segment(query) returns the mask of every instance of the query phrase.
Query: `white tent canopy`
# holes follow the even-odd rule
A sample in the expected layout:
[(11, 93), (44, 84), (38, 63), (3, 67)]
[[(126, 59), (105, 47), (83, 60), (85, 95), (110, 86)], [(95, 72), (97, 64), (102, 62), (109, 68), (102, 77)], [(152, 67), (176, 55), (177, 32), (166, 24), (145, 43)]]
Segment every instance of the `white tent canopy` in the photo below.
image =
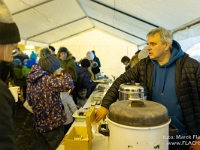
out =
[(96, 28), (113, 35), (139, 46), (145, 44), (146, 34), (152, 29), (158, 27), (163, 27), (171, 31), (172, 31), (174, 39), (179, 41), (200, 36), (200, 13), (199, 8), (200, 4), (200, 0), (152, 0), (154, 1), (146, 0), (31, 0), (5, 0), (5, 2), (8, 6), (13, 16), (14, 21), (16, 22), (19, 28), (22, 40), (26, 42), (34, 42), (49, 45), (90, 30)]

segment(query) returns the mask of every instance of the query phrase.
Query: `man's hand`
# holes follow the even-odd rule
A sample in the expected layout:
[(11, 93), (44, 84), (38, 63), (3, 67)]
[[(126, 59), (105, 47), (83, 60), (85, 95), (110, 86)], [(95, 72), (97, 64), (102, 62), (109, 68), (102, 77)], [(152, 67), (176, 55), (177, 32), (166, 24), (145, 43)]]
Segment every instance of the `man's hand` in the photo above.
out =
[(105, 119), (105, 118), (108, 112), (108, 109), (104, 107), (101, 106), (96, 112), (95, 117), (96, 115), (95, 122), (98, 123), (101, 119)]

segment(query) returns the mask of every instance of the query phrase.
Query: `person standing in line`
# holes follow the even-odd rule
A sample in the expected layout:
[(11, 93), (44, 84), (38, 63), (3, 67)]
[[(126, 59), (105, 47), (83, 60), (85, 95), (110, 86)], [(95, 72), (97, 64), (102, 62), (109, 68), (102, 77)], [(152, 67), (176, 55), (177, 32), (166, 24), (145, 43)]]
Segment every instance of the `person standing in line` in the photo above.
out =
[[(71, 67), (73, 67), (76, 72), (77, 75), (77, 70), (74, 60), (72, 59), (72, 55), (70, 51), (67, 51), (69, 50), (65, 47), (60, 47), (57, 54), (57, 58), (59, 59), (61, 64), (61, 68), (63, 68), (63, 69), (70, 66)], [(72, 80), (74, 80), (74, 82), (77, 82), (77, 78)]]
[(53, 46), (49, 46), (49, 50), (50, 49), (52, 54), (56, 56), (55, 50), (56, 51), (54, 47)]
[(12, 63), (13, 59), (12, 52), (16, 47), (17, 49), (17, 43), (20, 42), (20, 36), (19, 31), (17, 26), (14, 22), (12, 18), (11, 14), (9, 10), (5, 4), (3, 0), (0, 0), (0, 102), (0, 149), (3, 150), (14, 150), (15, 148), (15, 133), (14, 126), (15, 106), (15, 101), (13, 97), (6, 84), (6, 81), (12, 68)]
[(140, 60), (147, 57), (148, 55), (148, 53), (147, 46), (142, 50), (138, 50), (135, 54), (131, 59), (130, 62), (130, 66), (131, 68), (137, 64)]
[(89, 98), (89, 97), (96, 87), (97, 83), (96, 83), (91, 80), (91, 74), (88, 70), (88, 69), (91, 65), (90, 61), (86, 58), (81, 61), (81, 65), (78, 69), (78, 78), (77, 87), (78, 97), (82, 99), (86, 99)]
[(123, 56), (121, 60), (121, 61), (125, 66), (125, 71), (126, 71), (131, 68), (130, 65), (130, 58), (127, 56)]
[(22, 54), (24, 53), (20, 50), (19, 46), (18, 48), (14, 49), (12, 52), (13, 59), (16, 59), (17, 58), (21, 60), (22, 64), (23, 67), (24, 65), (25, 64), (27, 59), (29, 59), (29, 56), (25, 54)]
[(14, 67), (13, 70), (13, 78), (14, 84), (15, 86), (19, 86), (21, 90), (21, 94), (22, 94), (20, 98), (21, 102), (24, 102), (26, 99), (26, 95), (27, 83), (25, 77), (24, 75), (23, 77), (22, 71), (23, 67), (22, 66), (21, 60), (17, 58), (13, 60)]
[(76, 63), (76, 57), (74, 56), (72, 56), (73, 61), (74, 60), (77, 70), (79, 66), (79, 64), (77, 61)]
[(131, 68), (136, 65), (139, 61), (138, 54), (135, 54), (131, 59), (129, 65)]
[(98, 63), (98, 66), (100, 69), (101, 65), (100, 59), (96, 56), (96, 54), (94, 50), (93, 49), (92, 52), (94, 55), (94, 59), (92, 60)]
[[(92, 64), (94, 61), (93, 62), (94, 57), (94, 54), (90, 51), (89, 50), (86, 54), (86, 58), (85, 56), (84, 60), (85, 58), (89, 60), (90, 64), (90, 65), (87, 69), (91, 74), (91, 79), (92, 81), (96, 78), (95, 77), (92, 71)], [(81, 59), (80, 63), (82, 61)]]
[(91, 65), (91, 69), (93, 74), (94, 74), (94, 79), (98, 79), (100, 72), (100, 68), (99, 70), (98, 63), (97, 62), (93, 62)]
[[(147, 35), (147, 49), (149, 53), (148, 57), (141, 60), (133, 67), (116, 79), (112, 85), (107, 92), (102, 101), (101, 107), (97, 110), (96, 115), (96, 122), (98, 122), (105, 117), (111, 104), (115, 102), (119, 95), (118, 89), (121, 84), (129, 82), (132, 80), (139, 83), (143, 86), (146, 86), (148, 91), (147, 95), (147, 99), (157, 102), (165, 106), (171, 119), (171, 124), (175, 125), (178, 129), (178, 133), (174, 136), (172, 140), (170, 138), (169, 142), (173, 142), (174, 146), (169, 146), (170, 150), (178, 149), (185, 150), (189, 149), (189, 142), (190, 142), (200, 135), (200, 68), (200, 64), (196, 59), (190, 58), (188, 54), (184, 53), (179, 43), (172, 39), (171, 33), (167, 30), (163, 28), (157, 28), (150, 31)], [(175, 145), (179, 142), (185, 142), (187, 143), (184, 145)], [(175, 137), (181, 137), (178, 139)]]
[(74, 78), (75, 79), (79, 78), (77, 76), (77, 74), (73, 67), (70, 66), (68, 67), (63, 68), (63, 72), (64, 71), (69, 74), (70, 74), (73, 80), (75, 86), (75, 87), (71, 92), (70, 94), (72, 94), (73, 98), (75, 104), (77, 105), (77, 95), (76, 86), (77, 84), (78, 83), (74, 82)]
[[(34, 116), (34, 126), (36, 134), (38, 141), (38, 150), (54, 150), (57, 148), (64, 136), (64, 127), (63, 125), (66, 121), (66, 116), (61, 100), (60, 96), (60, 92), (68, 91), (74, 88), (74, 84), (72, 79), (70, 75), (62, 73), (60, 67), (60, 62), (51, 52), (48, 48), (43, 48), (40, 52), (40, 58), (37, 65), (33, 65), (31, 70), (27, 75), (26, 79), (28, 83), (27, 90), (27, 101), (33, 110)], [(59, 75), (59, 80), (58, 78)]]
[[(64, 107), (67, 118), (67, 120), (64, 124), (64, 133), (66, 134), (70, 128), (74, 121), (74, 120), (73, 116), (72, 116), (77, 109), (77, 107), (74, 100), (73, 99), (71, 94), (70, 96), (71, 91), (67, 91), (69, 92), (61, 92), (61, 100)], [(72, 78), (73, 80), (73, 76), (76, 76), (75, 70), (71, 67), (67, 67), (63, 70), (61, 71), (64, 73), (65, 73), (69, 74)]]
[(138, 59), (140, 60), (144, 58), (148, 57), (148, 53), (149, 53), (147, 49), (147, 46), (146, 46), (142, 49), (144, 50), (141, 50), (138, 54)]

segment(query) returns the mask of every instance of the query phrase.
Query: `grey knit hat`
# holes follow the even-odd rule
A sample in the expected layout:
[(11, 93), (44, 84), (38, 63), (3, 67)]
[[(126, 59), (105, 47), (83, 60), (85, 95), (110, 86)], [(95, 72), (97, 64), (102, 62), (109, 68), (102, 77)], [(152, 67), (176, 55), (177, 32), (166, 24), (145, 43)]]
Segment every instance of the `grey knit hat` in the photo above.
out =
[(51, 52), (48, 48), (43, 48), (40, 52), (40, 60), (39, 58), (38, 64), (46, 71), (50, 73), (52, 73), (58, 69), (60, 68), (60, 61), (55, 57), (57, 56), (52, 55)]
[(8, 8), (5, 4), (3, 0), (0, 0), (0, 44), (8, 44), (17, 43), (21, 40), (20, 37), (19, 31), (17, 26), (13, 21), (12, 16)]

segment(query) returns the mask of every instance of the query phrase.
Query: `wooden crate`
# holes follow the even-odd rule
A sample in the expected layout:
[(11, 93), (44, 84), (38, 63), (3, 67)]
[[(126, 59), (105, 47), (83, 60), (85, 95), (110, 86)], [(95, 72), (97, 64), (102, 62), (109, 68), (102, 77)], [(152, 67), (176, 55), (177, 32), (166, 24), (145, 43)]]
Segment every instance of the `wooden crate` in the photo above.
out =
[[(93, 105), (87, 113), (86, 116), (86, 126), (74, 126), (66, 136), (64, 139), (65, 145), (65, 150), (90, 150), (92, 145), (93, 136), (92, 132), (92, 128), (91, 123), (94, 122), (95, 118), (95, 107), (94, 109)], [(74, 137), (77, 135), (81, 135), (82, 137), (82, 139), (80, 140), (74, 140)]]

